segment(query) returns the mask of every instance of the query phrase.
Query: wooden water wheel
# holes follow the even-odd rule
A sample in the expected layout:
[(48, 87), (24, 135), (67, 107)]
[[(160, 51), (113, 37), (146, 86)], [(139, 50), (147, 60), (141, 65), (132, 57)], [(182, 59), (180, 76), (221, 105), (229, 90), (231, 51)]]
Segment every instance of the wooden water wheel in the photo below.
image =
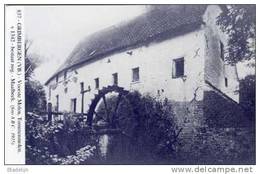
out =
[(108, 86), (100, 89), (93, 99), (89, 107), (87, 118), (87, 124), (95, 130), (95, 134), (98, 135), (97, 147), (99, 147), (99, 152), (103, 163), (112, 163), (114, 162), (119, 163), (119, 161), (125, 160), (130, 156), (128, 151), (130, 151), (129, 148), (130, 135), (128, 133), (129, 131), (127, 125), (130, 121), (131, 117), (127, 110), (132, 108), (129, 103), (127, 99), (128, 91), (121, 87), (114, 85), (112, 86)]
[[(129, 92), (123, 88), (115, 85), (111, 86), (103, 87), (102, 89), (98, 90), (98, 92), (95, 96), (90, 105), (89, 108), (87, 115), (87, 122), (89, 126), (93, 126), (93, 121), (95, 121), (94, 117), (95, 118), (99, 116), (97, 110), (100, 105), (100, 102), (102, 102), (105, 112), (105, 119), (103, 116), (103, 121), (106, 122), (106, 126), (109, 128), (113, 128), (113, 129), (117, 128), (117, 126), (116, 121), (119, 116), (117, 111), (120, 103), (123, 99)], [(113, 101), (115, 101), (112, 104), (115, 106), (111, 107), (111, 101), (108, 103), (108, 98), (106, 97), (113, 93), (114, 94), (118, 94), (116, 96), (114, 95)]]

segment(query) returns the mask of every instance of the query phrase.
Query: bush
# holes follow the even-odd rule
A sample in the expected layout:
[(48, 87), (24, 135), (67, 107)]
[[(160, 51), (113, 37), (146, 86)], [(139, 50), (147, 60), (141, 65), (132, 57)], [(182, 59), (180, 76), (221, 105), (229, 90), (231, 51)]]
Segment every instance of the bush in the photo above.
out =
[[(143, 96), (137, 92), (132, 92), (122, 98), (117, 110), (117, 116), (115, 119), (116, 126), (121, 130), (121, 134), (109, 134), (108, 153), (105, 161), (99, 154), (100, 152), (98, 146), (100, 138), (95, 129), (86, 125), (86, 118), (82, 115), (78, 114), (64, 113), (64, 121), (58, 121), (54, 123), (47, 122), (40, 119), (41, 117), (34, 114), (27, 114), (26, 125), (26, 159), (27, 164), (97, 164), (105, 163), (128, 164), (159, 164), (172, 163), (176, 158), (176, 150), (178, 146), (178, 136), (180, 130), (175, 123), (176, 123), (172, 105), (166, 100), (162, 101), (158, 101), (154, 98), (150, 96)], [(104, 110), (104, 105), (102, 102), (97, 109), (97, 115), (94, 119), (94, 124), (101, 120), (105, 121), (107, 114)], [(111, 96), (107, 101), (108, 108), (113, 111), (115, 110), (115, 104), (117, 100), (116, 96)], [(111, 117), (112, 112), (108, 116)]]
[[(143, 96), (137, 92), (130, 93), (121, 101), (117, 111), (118, 118), (116, 120), (118, 126), (122, 131), (122, 135), (126, 137), (126, 138), (115, 137), (112, 146), (116, 144), (120, 147), (122, 146), (118, 141), (122, 141), (128, 149), (125, 155), (116, 147), (110, 147), (111, 155), (118, 159), (109, 159), (117, 163), (165, 163), (176, 160), (176, 151), (178, 144), (178, 135), (180, 131), (176, 124), (175, 117), (172, 105), (171, 105), (166, 98), (164, 101), (159, 101), (149, 95)], [(106, 115), (104, 109), (104, 104), (101, 103), (97, 112), (100, 117), (96, 120), (105, 119)], [(114, 105), (117, 98), (113, 96), (107, 100), (107, 104), (111, 111), (114, 111), (113, 103)], [(114, 154), (119, 153), (121, 154)]]
[[(96, 140), (93, 134), (91, 129), (81, 119), (85, 119), (80, 116), (76, 117), (73, 122), (71, 122), (72, 118), (75, 118), (73, 114), (68, 114), (67, 112), (66, 116), (67, 120), (63, 122), (59, 121), (54, 123), (43, 121), (40, 116), (33, 114), (27, 114), (26, 117), (26, 164), (46, 164), (67, 163), (65, 164), (74, 163), (78, 163), (77, 158), (80, 162), (87, 162), (95, 154), (95, 150)], [(86, 148), (82, 150), (76, 151), (79, 149), (84, 147)], [(74, 160), (70, 160), (72, 159), (67, 156), (72, 156)]]
[(88, 145), (76, 151), (76, 155), (71, 155), (67, 156), (64, 158), (58, 158), (56, 154), (56, 156), (53, 156), (53, 161), (57, 163), (58, 164), (83, 164), (87, 163), (85, 162), (90, 160), (90, 158), (94, 156), (96, 147)]
[(26, 112), (45, 111), (46, 109), (46, 95), (44, 89), (44, 87), (39, 81), (35, 80), (27, 79), (25, 82), (25, 108)]

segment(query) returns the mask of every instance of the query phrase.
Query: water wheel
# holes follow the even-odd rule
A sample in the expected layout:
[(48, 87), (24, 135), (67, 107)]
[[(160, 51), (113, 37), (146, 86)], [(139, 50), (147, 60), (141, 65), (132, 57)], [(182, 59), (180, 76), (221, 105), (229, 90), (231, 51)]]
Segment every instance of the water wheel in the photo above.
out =
[[(95, 96), (90, 105), (89, 108), (87, 115), (87, 122), (89, 126), (93, 126), (93, 121), (95, 125), (101, 119), (105, 122), (107, 127), (115, 129), (117, 126), (116, 121), (119, 116), (117, 111), (120, 103), (125, 97), (129, 92), (123, 88), (115, 85), (111, 86), (103, 87), (102, 89), (98, 90), (98, 92)], [(101, 118), (97, 110), (101, 106), (103, 106), (103, 108), (104, 113)], [(111, 98), (111, 94), (115, 94), (113, 96), (113, 100), (111, 103), (111, 99), (108, 99), (109, 95)], [(94, 120), (96, 119), (94, 118), (100, 118), (98, 119)], [(105, 114), (105, 119), (104, 117)]]
[(129, 114), (128, 109), (131, 110), (132, 108), (130, 104), (127, 99), (128, 91), (121, 87), (113, 85), (114, 86), (108, 86), (100, 89), (93, 99), (89, 107), (87, 120), (87, 124), (93, 128), (98, 136), (98, 141), (99, 153), (102, 158), (100, 159), (105, 159), (104, 163), (118, 163), (123, 160), (126, 160), (129, 155), (129, 144), (130, 138), (128, 126), (131, 118), (131, 114)]

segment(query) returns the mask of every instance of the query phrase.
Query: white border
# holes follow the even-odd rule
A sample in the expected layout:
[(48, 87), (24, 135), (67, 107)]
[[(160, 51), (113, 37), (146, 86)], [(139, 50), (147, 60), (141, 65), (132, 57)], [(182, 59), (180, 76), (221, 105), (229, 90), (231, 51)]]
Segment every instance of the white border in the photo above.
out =
[[(4, 127), (3, 123), (4, 123), (4, 87), (4, 61), (3, 57), (4, 49), (4, 28), (3, 24), (0, 30), (1, 32), (0, 38), (1, 42), (1, 51), (2, 55), (0, 61), (1, 66), (2, 64), (1, 72), (0, 81), (1, 79), (0, 96), (1, 100), (0, 107), (1, 114), (0, 121), (2, 123), (1, 128), (1, 138), (2, 142), (0, 145), (0, 156), (2, 157), (1, 164), (1, 173), (8, 173), (7, 170), (8, 167), (20, 167), (29, 169), (29, 171), (24, 173), (35, 173), (39, 174), (54, 173), (94, 173), (114, 173), (112, 174), (121, 173), (147, 173), (151, 174), (156, 173), (172, 173), (171, 170), (172, 165), (154, 166), (155, 165), (143, 166), (104, 166), (100, 165), (96, 166), (48, 166), (44, 165), (40, 166), (32, 166), (26, 165), (10, 166), (4, 165), (4, 146), (4, 133), (3, 131)], [(189, 0), (165, 0), (161, 1), (149, 0), (108, 0), (110, 1), (102, 0), (93, 0), (89, 1), (83, 0), (37, 0), (37, 3), (38, 4), (109, 4), (154, 4), (158, 3), (163, 4), (181, 4), (185, 3), (192, 4), (200, 3), (215, 4), (257, 4), (258, 0), (214, 0), (203, 1), (199, 0), (195, 1)], [(35, 4), (36, 2), (35, 0), (2, 0), (1, 3), (1, 22), (3, 22), (4, 16), (4, 4)], [(255, 165), (254, 168), (254, 173), (260, 172), (259, 165)], [(256, 108), (260, 105), (258, 101), (259, 97), (259, 93), (257, 90), (256, 94), (257, 99)], [(259, 123), (259, 119), (256, 119), (257, 134), (259, 136), (259, 131), (258, 127)], [(256, 90), (259, 86), (259, 79), (257, 73), (257, 83)], [(257, 157), (256, 161), (258, 162), (259, 156), (258, 149), (257, 151)], [(257, 135), (256, 143), (257, 148), (259, 144)], [(257, 19), (258, 17), (258, 5), (256, 7)], [(259, 110), (257, 109), (256, 115), (258, 117)], [(258, 48), (258, 44), (256, 44), (256, 50)], [(257, 72), (258, 66), (257, 64), (256, 74)], [(256, 38), (258, 41), (258, 34)]]
[[(5, 27), (5, 38), (6, 42), (5, 53), (5, 59), (6, 63), (5, 70), (5, 115), (5, 164), (24, 164), (25, 158), (25, 103), (24, 92), (25, 94), (24, 85), (24, 29), (23, 6), (8, 6), (6, 12), (6, 17), (8, 17)], [(17, 31), (18, 23), (21, 28), (21, 41), (20, 46), (21, 44), (21, 55), (22, 59), (18, 62), (22, 64), (21, 65), (22, 73), (18, 74), (17, 67), (18, 69), (17, 62), (18, 57), (17, 55), (18, 35)], [(10, 88), (11, 84), (11, 79), (15, 80), (13, 84), (15, 90), (14, 93), (14, 101), (10, 101), (11, 96), (11, 92)], [(18, 80), (20, 81), (21, 97), (18, 97), (18, 89), (17, 91)], [(17, 114), (18, 110), (18, 100), (21, 100), (21, 114)], [(15, 32), (14, 36), (15, 40), (13, 43), (11, 40), (11, 30)], [(13, 51), (14, 55), (13, 57), (14, 63), (11, 63), (11, 47), (13, 47)], [(11, 68), (10, 64), (14, 64), (14, 71), (11, 73), (9, 73)], [(10, 125), (12, 119), (15, 123), (14, 130)], [(12, 144), (11, 136), (12, 132), (14, 135), (14, 143)], [(18, 18), (17, 13), (18, 9), (20, 12), (22, 18)], [(20, 125), (18, 129), (18, 117), (20, 121)], [(13, 115), (10, 107), (10, 106), (13, 106)], [(18, 139), (18, 130), (20, 135)], [(13, 29), (10, 28), (13, 27)], [(17, 142), (20, 141), (20, 143)]]

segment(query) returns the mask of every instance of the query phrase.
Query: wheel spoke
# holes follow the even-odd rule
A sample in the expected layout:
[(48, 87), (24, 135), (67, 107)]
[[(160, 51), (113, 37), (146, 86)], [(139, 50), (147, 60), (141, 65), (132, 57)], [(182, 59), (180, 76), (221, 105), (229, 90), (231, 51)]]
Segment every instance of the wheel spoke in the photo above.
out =
[[(118, 124), (120, 118), (119, 118), (118, 114), (118, 110), (120, 103), (123, 100), (127, 99), (125, 98), (128, 93), (128, 91), (124, 90), (124, 88), (116, 86), (107, 86), (109, 87), (104, 87), (98, 91), (98, 94), (95, 94), (94, 99), (91, 100), (91, 105), (90, 103), (89, 109), (87, 113), (87, 124), (91, 126), (93, 119), (94, 114), (97, 117), (104, 117), (104, 120), (107, 121), (110, 126), (116, 125), (115, 126), (115, 127), (119, 127), (115, 124)], [(113, 105), (115, 106), (111, 106), (111, 103), (106, 103), (108, 102), (106, 99), (106, 94), (110, 93), (114, 93), (112, 92), (118, 93), (115, 103), (113, 101), (111, 102), (115, 104)], [(103, 106), (105, 110), (105, 116), (101, 115), (100, 114), (98, 111), (98, 115), (95, 110), (98, 105), (101, 99), (101, 101), (103, 100), (104, 105), (105, 106), (99, 105), (102, 106), (101, 111), (103, 110)]]
[(97, 118), (99, 116), (95, 110), (94, 113), (96, 116)]

